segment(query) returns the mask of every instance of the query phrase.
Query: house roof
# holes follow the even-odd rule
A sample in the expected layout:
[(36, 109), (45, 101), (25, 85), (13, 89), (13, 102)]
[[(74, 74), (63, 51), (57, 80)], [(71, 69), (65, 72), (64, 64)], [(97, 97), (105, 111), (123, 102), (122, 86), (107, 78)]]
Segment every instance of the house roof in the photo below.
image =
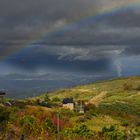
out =
[(64, 98), (62, 103), (64, 104), (73, 103), (74, 103), (73, 98)]

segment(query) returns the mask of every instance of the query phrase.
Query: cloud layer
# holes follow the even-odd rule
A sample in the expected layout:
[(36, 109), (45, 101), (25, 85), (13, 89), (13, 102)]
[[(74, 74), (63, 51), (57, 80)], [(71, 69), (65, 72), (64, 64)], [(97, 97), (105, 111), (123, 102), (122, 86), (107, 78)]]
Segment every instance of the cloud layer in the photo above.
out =
[[(93, 17), (82, 22), (75, 22), (89, 16), (94, 15), (108, 7), (127, 5), (130, 1), (128, 0), (118, 0), (117, 2), (113, 0), (70, 0), (72, 1), (66, 0), (56, 0), (23, 0), (22, 2), (18, 0), (13, 0), (11, 4), (8, 0), (4, 1), (0, 0), (0, 57), (3, 57), (13, 52), (28, 42), (38, 39), (38, 37), (45, 33), (62, 29), (58, 32), (55, 32), (45, 37), (38, 41), (34, 41), (34, 43), (28, 44), (28, 47), (19, 53), (12, 55), (1, 64), (2, 67), (4, 64), (21, 70), (34, 71), (42, 69), (46, 70), (63, 71), (74, 71), (78, 72), (106, 74), (107, 72), (116, 74), (121, 77), (128, 65), (126, 61), (122, 61), (133, 57), (133, 62), (140, 54), (140, 39), (139, 41), (140, 33), (140, 12), (139, 8), (134, 8), (134, 7), (124, 10), (119, 11), (113, 14), (107, 14), (97, 20)], [(131, 68), (133, 74), (137, 73), (137, 68)], [(139, 65), (140, 62), (136, 60)], [(70, 24), (71, 22), (76, 24)]]

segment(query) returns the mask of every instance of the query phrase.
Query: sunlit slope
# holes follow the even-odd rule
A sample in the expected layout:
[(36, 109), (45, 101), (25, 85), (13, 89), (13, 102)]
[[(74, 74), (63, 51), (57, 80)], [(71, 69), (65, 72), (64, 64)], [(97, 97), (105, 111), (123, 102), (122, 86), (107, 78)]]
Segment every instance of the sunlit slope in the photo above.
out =
[(51, 93), (51, 98), (56, 97), (62, 98), (69, 97), (73, 97), (75, 101), (76, 100), (85, 100), (85, 102), (89, 103), (97, 105), (95, 106), (100, 106), (109, 107), (110, 109), (114, 109), (114, 106), (116, 110), (126, 111), (129, 113), (136, 113), (136, 114), (140, 112), (140, 77), (130, 77), (128, 78), (114, 79), (112, 80), (99, 82), (81, 86), (79, 86), (69, 89), (65, 89), (57, 91), (52, 94)]

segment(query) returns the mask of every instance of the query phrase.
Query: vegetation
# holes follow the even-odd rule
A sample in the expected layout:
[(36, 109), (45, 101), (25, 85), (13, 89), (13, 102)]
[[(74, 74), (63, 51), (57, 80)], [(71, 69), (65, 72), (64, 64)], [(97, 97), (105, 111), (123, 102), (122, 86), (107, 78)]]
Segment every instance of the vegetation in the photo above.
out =
[[(90, 84), (88, 85), (78, 86), (74, 88), (61, 90), (48, 94), (44, 94), (39, 97), (31, 98), (22, 100), (18, 100), (4, 99), (0, 100), (0, 140), (8, 140), (6, 139), (15, 140), (23, 139), (34, 140), (53, 140), (57, 139), (62, 140), (129, 140), (140, 140), (140, 77), (130, 77), (130, 78), (118, 79)], [(85, 114), (80, 114), (74, 110), (70, 110), (62, 107), (62, 100), (65, 98), (70, 98), (73, 97), (74, 101), (77, 102), (81, 99), (85, 104)]]

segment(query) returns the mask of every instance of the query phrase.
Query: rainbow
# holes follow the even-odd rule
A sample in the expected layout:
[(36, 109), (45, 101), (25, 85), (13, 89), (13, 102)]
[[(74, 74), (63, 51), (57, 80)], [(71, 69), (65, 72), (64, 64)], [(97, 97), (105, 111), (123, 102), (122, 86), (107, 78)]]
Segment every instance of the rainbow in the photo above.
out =
[(125, 11), (129, 11), (131, 9), (136, 8), (140, 8), (140, 0), (127, 0), (127, 2), (121, 2), (116, 4), (115, 2), (113, 3), (112, 3), (104, 8), (101, 9), (95, 13), (93, 13), (90, 15), (81, 18), (76, 21), (68, 23), (62, 27), (61, 27), (58, 29), (51, 29), (45, 33), (38, 33), (38, 35), (35, 40), (29, 41), (27, 42), (22, 45), (17, 45), (7, 48), (3, 54), (3, 55), (0, 59), (1, 60), (5, 60), (3, 61), (10, 59), (11, 57), (15, 57), (16, 55), (21, 53), (22, 52), (35, 47), (39, 46), (40, 43), (44, 41), (42, 40), (47, 40), (47, 38), (55, 34), (57, 34), (67, 32), (73, 29), (79, 28), (85, 24), (92, 22), (92, 24), (96, 24), (99, 20), (109, 17), (110, 17), (116, 14), (117, 13)]

